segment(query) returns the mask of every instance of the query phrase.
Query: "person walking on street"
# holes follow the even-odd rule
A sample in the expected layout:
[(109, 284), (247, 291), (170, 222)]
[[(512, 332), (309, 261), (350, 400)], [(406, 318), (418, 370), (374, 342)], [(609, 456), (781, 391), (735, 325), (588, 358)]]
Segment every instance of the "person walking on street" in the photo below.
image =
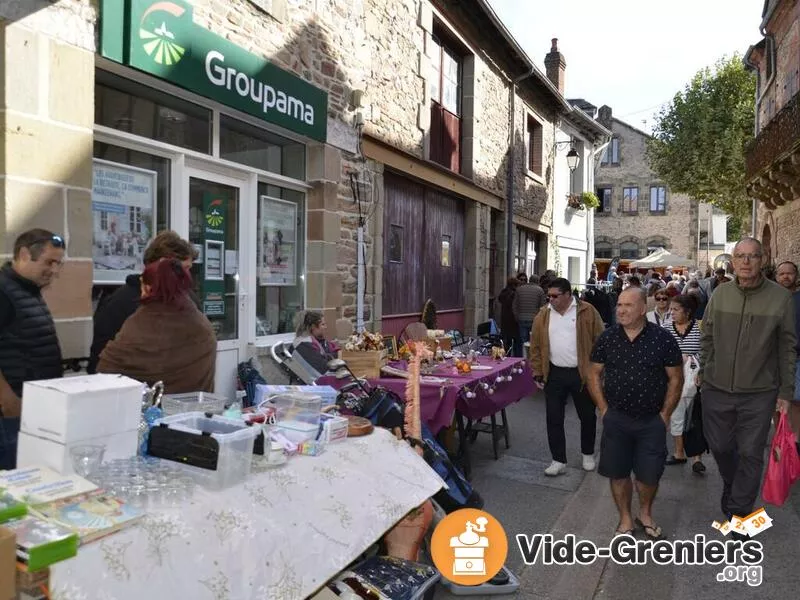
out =
[(500, 321), (501, 333), (504, 346), (511, 356), (518, 357), (522, 357), (522, 345), (524, 341), (520, 339), (520, 334), (519, 325), (513, 313), (513, 302), (517, 288), (520, 284), (519, 280), (514, 277), (510, 277), (507, 281), (506, 287), (499, 293), (498, 300), (500, 307)]
[(547, 299), (544, 291), (539, 285), (539, 279), (537, 275), (531, 275), (527, 282), (517, 287), (512, 304), (513, 313), (519, 325), (519, 336), (522, 344), (529, 340), (532, 324), (542, 306), (546, 305)]
[[(646, 293), (640, 288), (629, 288), (620, 295), (617, 305), (617, 325), (606, 330), (601, 334), (591, 354), (588, 381), (589, 391), (601, 415), (603, 426), (598, 473), (609, 478), (613, 498), (619, 512), (618, 535), (632, 535), (635, 527), (641, 528), (649, 540), (663, 539), (663, 532), (653, 519), (652, 510), (660, 479), (665, 468), (667, 427), (672, 413), (679, 400), (683, 381), (682, 354), (672, 335), (665, 329), (646, 320)], [(631, 510), (633, 486), (631, 472), (635, 475), (640, 507), (639, 515), (634, 521)]]
[(581, 451), (583, 456), (582, 465), (587, 472), (595, 469), (596, 411), (585, 384), (588, 371), (590, 354), (595, 342), (605, 328), (600, 315), (589, 303), (576, 300), (572, 294), (570, 282), (562, 277), (552, 280), (548, 289), (549, 306), (539, 312), (534, 322), (531, 337), (531, 365), (536, 381), (545, 383), (547, 433), (552, 462), (545, 471), (546, 476), (557, 476), (565, 471), (567, 462), (564, 423), (567, 398), (571, 396), (581, 423)]
[(791, 292), (795, 292), (797, 288), (798, 272), (798, 268), (796, 264), (790, 261), (784, 261), (778, 265), (776, 272), (776, 281), (777, 283)]
[(62, 355), (53, 319), (41, 292), (57, 276), (63, 262), (66, 245), (62, 237), (43, 229), (33, 229), (22, 234), (15, 240), (12, 261), (0, 268), (0, 469), (15, 469), (22, 400), (23, 382), (58, 378), (62, 376)]
[[(670, 420), (670, 432), (674, 440), (674, 452), (667, 460), (666, 465), (679, 465), (687, 462), (683, 436), (687, 417), (687, 410), (696, 396), (697, 389), (696, 382), (696, 375), (699, 369), (700, 339), (700, 324), (695, 320), (696, 300), (692, 295), (672, 297), (670, 308), (672, 318), (667, 328), (673, 335), (680, 349), (683, 356), (684, 383), (678, 405)], [(701, 459), (701, 455), (692, 456), (693, 460), (692, 468), (694, 473), (701, 475), (705, 472), (706, 468)]]
[(744, 238), (735, 245), (733, 253), (735, 281), (717, 287), (707, 306), (701, 330), (701, 354), (699, 378), (703, 400), (703, 429), (723, 480), (721, 509), (728, 519), (733, 515), (744, 517), (751, 514), (760, 487), (766, 442), (774, 409), (787, 412), (794, 395), (797, 338), (792, 297), (788, 290), (762, 276), (763, 251), (761, 243), (753, 238)]

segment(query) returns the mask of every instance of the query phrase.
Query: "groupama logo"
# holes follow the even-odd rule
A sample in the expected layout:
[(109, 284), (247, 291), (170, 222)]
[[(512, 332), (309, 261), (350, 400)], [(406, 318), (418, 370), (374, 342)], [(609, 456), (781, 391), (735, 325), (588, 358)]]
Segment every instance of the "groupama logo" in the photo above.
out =
[(205, 217), (208, 224), (212, 227), (218, 227), (223, 224), (224, 218), (221, 212), (222, 199), (215, 199), (209, 203), (208, 211)]
[(175, 42), (175, 34), (169, 29), (168, 24), (182, 17), (187, 9), (171, 1), (161, 1), (153, 4), (144, 12), (140, 20), (139, 35), (144, 51), (159, 65), (171, 66), (178, 63), (185, 54), (186, 49)]

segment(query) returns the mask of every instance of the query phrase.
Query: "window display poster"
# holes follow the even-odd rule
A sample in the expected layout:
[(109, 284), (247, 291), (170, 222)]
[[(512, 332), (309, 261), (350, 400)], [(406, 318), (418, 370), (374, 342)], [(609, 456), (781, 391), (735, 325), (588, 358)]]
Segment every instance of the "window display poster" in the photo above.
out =
[(224, 294), (225, 290), (224, 271), (226, 219), (228, 198), (211, 192), (205, 192), (203, 196), (203, 217), (204, 263), (202, 288), (203, 312), (210, 318), (225, 318)]
[(261, 218), (258, 230), (259, 237), (258, 246), (258, 277), (260, 286), (295, 286), (296, 282), (297, 205), (293, 202), (262, 196), (261, 200)]
[(141, 273), (144, 267), (143, 258), (144, 251), (154, 235), (157, 179), (157, 172), (102, 160), (94, 159), (92, 192), (94, 284), (123, 284), (128, 275)]

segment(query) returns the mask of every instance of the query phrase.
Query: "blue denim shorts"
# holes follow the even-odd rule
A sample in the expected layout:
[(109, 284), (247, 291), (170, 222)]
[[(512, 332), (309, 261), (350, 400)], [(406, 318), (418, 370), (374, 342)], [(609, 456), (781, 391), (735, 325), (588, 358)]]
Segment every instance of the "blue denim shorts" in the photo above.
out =
[(603, 429), (598, 474), (613, 479), (624, 479), (629, 477), (632, 470), (639, 482), (651, 486), (657, 485), (665, 469), (667, 427), (659, 414), (643, 417), (634, 417), (610, 407), (603, 418)]

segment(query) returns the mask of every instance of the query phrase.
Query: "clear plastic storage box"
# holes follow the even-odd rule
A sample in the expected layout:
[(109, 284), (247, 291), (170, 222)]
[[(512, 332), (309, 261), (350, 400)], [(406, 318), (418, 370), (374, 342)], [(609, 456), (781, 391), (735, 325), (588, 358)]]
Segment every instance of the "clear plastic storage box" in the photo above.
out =
[[(244, 481), (250, 473), (255, 438), (262, 432), (262, 428), (256, 425), (251, 426), (241, 421), (198, 412), (175, 415), (158, 420), (150, 433), (150, 453), (179, 463), (195, 480), (199, 485), (214, 490), (224, 489)], [(218, 451), (213, 443), (209, 444), (209, 437), (218, 443)]]
[(164, 414), (168, 416), (190, 412), (197, 412), (217, 414), (222, 414), (228, 402), (226, 398), (209, 393), (200, 391), (191, 393), (179, 394), (168, 394), (163, 396), (162, 403), (162, 407)]

